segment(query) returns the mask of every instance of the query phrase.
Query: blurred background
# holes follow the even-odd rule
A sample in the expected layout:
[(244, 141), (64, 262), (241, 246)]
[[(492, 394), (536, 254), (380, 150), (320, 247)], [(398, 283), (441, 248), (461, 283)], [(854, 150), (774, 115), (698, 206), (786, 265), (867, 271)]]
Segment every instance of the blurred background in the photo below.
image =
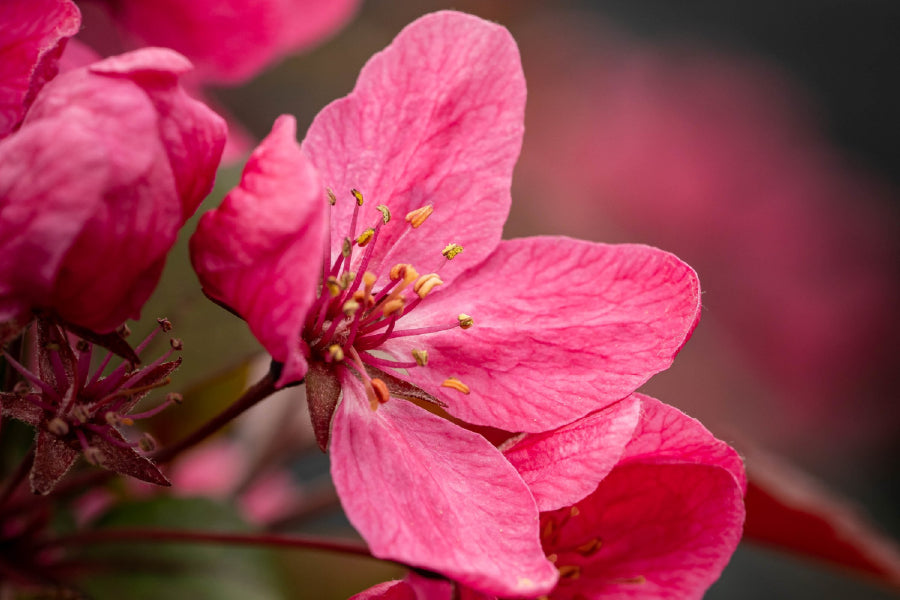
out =
[[(900, 174), (900, 37), (900, 4), (885, 0), (720, 3), (711, 0), (559, 2), (459, 0), (453, 3), (423, 0), (412, 2), (364, 2), (349, 26), (318, 48), (287, 59), (240, 87), (207, 90), (244, 128), (248, 143), (264, 136), (279, 113), (295, 114), (302, 133), (323, 105), (349, 92), (365, 59), (388, 44), (403, 26), (433, 9), (454, 8), (500, 22), (510, 30), (520, 46), (529, 91), (524, 148), (514, 177), (513, 206), (505, 236), (561, 234), (605, 242), (653, 244), (681, 256), (699, 272), (704, 292), (702, 322), (671, 370), (654, 378), (643, 390), (689, 413), (745, 453), (771, 453), (799, 467), (844, 496), (895, 538), (900, 534), (898, 462), (900, 423), (898, 400), (898, 222)], [(887, 598), (896, 596), (878, 584), (744, 542), (708, 599)], [(313, 598), (342, 598), (397, 572), (374, 563), (304, 552), (284, 554), (290, 578), (302, 583), (325, 572), (354, 574), (320, 588), (305, 587)], [(306, 482), (310, 508), (296, 526), (308, 532), (348, 528), (324, 483), (328, 460), (299, 432), (294, 445), (304, 450), (289, 461), (296, 477)], [(252, 352), (255, 343), (221, 311), (204, 318), (207, 332), (194, 347), (199, 356), (215, 336), (223, 337), (221, 354), (236, 361)], [(191, 274), (168, 272), (156, 303), (189, 308), (199, 297)], [(240, 161), (223, 172), (211, 204), (217, 203), (239, 174)], [(191, 331), (183, 332), (190, 352)]]

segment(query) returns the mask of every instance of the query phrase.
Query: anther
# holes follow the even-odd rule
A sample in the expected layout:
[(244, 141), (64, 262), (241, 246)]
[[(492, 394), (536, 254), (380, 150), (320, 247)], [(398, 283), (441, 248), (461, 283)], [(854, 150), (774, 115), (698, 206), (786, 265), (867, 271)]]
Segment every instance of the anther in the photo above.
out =
[(413, 290), (417, 293), (420, 298), (424, 299), (433, 288), (444, 283), (436, 274), (432, 273), (424, 275), (418, 279), (414, 285)]
[(358, 302), (362, 303), (365, 299), (366, 294), (364, 290), (357, 290), (352, 294), (352, 299)]
[(352, 243), (349, 238), (345, 237), (342, 243), (342, 248), (341, 252), (343, 257), (346, 258), (351, 255), (352, 247)]
[(470, 388), (457, 378), (453, 377), (449, 377), (441, 383), (441, 387), (445, 387), (449, 388), (454, 389), (464, 394), (468, 395), (470, 392)]
[(158, 446), (158, 444), (154, 437), (148, 433), (143, 433), (141, 437), (139, 438), (138, 443), (139, 448), (144, 452), (151, 452), (155, 450)]
[(379, 378), (373, 378), (371, 381), (373, 389), (375, 392), (375, 397), (380, 404), (386, 403), (390, 397), (390, 392), (385, 382)]
[(376, 209), (382, 213), (383, 223), (386, 224), (390, 221), (391, 217), (390, 211), (386, 205), (381, 204), (376, 206)]
[(131, 335), (131, 331), (127, 324), (123, 324), (117, 329), (117, 333), (123, 338), (126, 338)]
[(330, 188), (326, 188), (326, 192), (328, 199), (329, 204), (332, 206), (336, 205), (337, 199), (334, 193)]
[(431, 204), (424, 206), (407, 213), (405, 220), (414, 228), (418, 228), (434, 211), (433, 207)]
[(338, 282), (341, 288), (342, 289), (348, 289), (355, 279), (357, 273), (349, 271), (345, 271), (341, 276)]
[(65, 436), (69, 431), (69, 425), (62, 419), (58, 417), (55, 417), (47, 422), (47, 430), (54, 435), (58, 437)]
[(20, 381), (15, 384), (13, 388), (13, 392), (16, 396), (23, 397), (30, 393), (31, 389), (30, 384), (24, 381)]
[(426, 366), (428, 362), (428, 352), (423, 349), (412, 349), (411, 353), (417, 365), (422, 366)]
[(412, 269), (411, 265), (403, 263), (399, 263), (394, 265), (391, 269), (389, 273), (389, 277), (392, 281), (396, 281), (400, 279), (405, 277), (407, 269)]
[(581, 573), (581, 568), (576, 565), (562, 565), (564, 566), (557, 567), (559, 572), (560, 578), (575, 579), (579, 578)]
[(558, 559), (558, 555), (554, 553), (551, 554), (547, 556), (548, 561), (555, 564), (556, 563)]
[(362, 194), (359, 190), (355, 189), (351, 189), (351, 194), (355, 197), (356, 201), (359, 206), (362, 206), (364, 202), (364, 199)]
[(598, 538), (593, 538), (587, 542), (577, 547), (576, 546), (576, 551), (583, 556), (588, 557), (592, 556), (601, 548), (602, 544), (601, 540)]
[(76, 349), (81, 353), (85, 353), (89, 351), (91, 347), (90, 343), (80, 338), (76, 343)]
[(356, 300), (350, 299), (343, 304), (342, 309), (343, 313), (348, 317), (353, 317), (360, 307), (360, 304)]
[(344, 360), (345, 355), (343, 349), (339, 344), (333, 344), (328, 347), (328, 353), (330, 357), (332, 362), (340, 362)]
[(357, 239), (357, 245), (361, 247), (365, 247), (372, 240), (374, 236), (374, 229), (370, 228), (364, 230)]
[(474, 325), (474, 321), (472, 317), (468, 315), (464, 314), (458, 314), (458, 320), (459, 324), (462, 329), (468, 329)]
[(461, 253), (464, 249), (461, 245), (454, 243), (450, 243), (442, 250), (442, 254), (447, 260), (451, 260)]
[(577, 506), (572, 506), (570, 510), (570, 517), (576, 517), (580, 515), (580, 511)]
[(88, 422), (90, 416), (87, 410), (81, 405), (77, 405), (72, 409), (71, 413), (75, 420), (80, 424)]
[(183, 342), (181, 339), (177, 338), (171, 338), (170, 341), (170, 345), (174, 350), (179, 351), (183, 349)]
[(382, 309), (382, 314), (386, 317), (394, 313), (395, 312), (403, 309), (405, 305), (403, 298), (398, 297), (390, 300), (384, 303)]
[(334, 276), (329, 276), (325, 284), (330, 296), (334, 298), (341, 294), (342, 288), (339, 283), (337, 278)]
[(88, 446), (83, 449), (83, 454), (86, 460), (91, 464), (96, 466), (100, 466), (102, 462), (103, 455), (99, 448), (92, 446)]
[(171, 392), (166, 395), (166, 402), (177, 404), (182, 404), (184, 400), (182, 394), (175, 392)]
[(157, 322), (162, 330), (163, 332), (167, 332), (171, 331), (173, 327), (170, 321), (166, 318), (157, 318)]

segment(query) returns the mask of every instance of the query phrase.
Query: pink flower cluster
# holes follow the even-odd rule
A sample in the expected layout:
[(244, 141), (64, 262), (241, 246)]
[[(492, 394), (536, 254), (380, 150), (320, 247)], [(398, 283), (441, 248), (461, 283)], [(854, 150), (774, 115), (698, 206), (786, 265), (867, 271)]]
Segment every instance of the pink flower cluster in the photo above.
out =
[[(219, 208), (204, 215), (191, 242), (192, 261), (207, 294), (242, 317), (275, 360), (282, 385), (304, 381), (318, 443), (331, 454), (332, 475), (344, 509), (375, 555), (434, 572), (477, 594), (506, 597), (622, 593), (635, 597), (698, 597), (718, 575), (737, 543), (743, 518), (744, 475), (739, 457), (694, 421), (654, 400), (631, 394), (651, 376), (669, 365), (700, 317), (696, 273), (672, 255), (641, 245), (610, 246), (557, 237), (499, 240), (509, 207), (511, 176), (522, 140), (525, 87), (517, 48), (506, 29), (460, 13), (442, 12), (420, 18), (366, 64), (352, 93), (322, 110), (301, 144), (296, 144), (294, 119), (282, 116), (248, 161), (241, 181)], [(473, 430), (474, 425), (521, 433), (499, 449)], [(377, 588), (392, 597), (406, 583)], [(427, 578), (428, 586), (452, 584)]]
[[(699, 285), (695, 271), (670, 253), (640, 245), (613, 246), (559, 237), (500, 240), (509, 207), (512, 172), (521, 147), (526, 90), (518, 49), (506, 29), (471, 16), (445, 11), (420, 18), (366, 64), (352, 93), (323, 109), (299, 145), (292, 117), (282, 116), (249, 159), (239, 186), (202, 219), (191, 241), (191, 259), (207, 295), (242, 317), (273, 358), (279, 387), (304, 382), (316, 439), (331, 454), (332, 476), (344, 510), (375, 556), (418, 569), (406, 582), (383, 584), (359, 597), (588, 597), (699, 598), (720, 572), (740, 539), (745, 481), (741, 459), (694, 420), (635, 391), (654, 374), (668, 367), (699, 321)], [(162, 358), (141, 370), (126, 364), (105, 377), (91, 369), (90, 335), (102, 339), (139, 311), (155, 286), (178, 231), (210, 191), (225, 141), (225, 121), (185, 92), (178, 82), (192, 64), (173, 49), (143, 48), (56, 74), (67, 39), (79, 30), (79, 11), (70, 0), (13, 1), (0, 5), (0, 21), (16, 24), (0, 33), (3, 86), (0, 91), (0, 342), (8, 342), (36, 317), (38, 374), (3, 353), (25, 380), (23, 389), (0, 395), (4, 414), (25, 421), (38, 431), (32, 489), (47, 494), (81, 453), (113, 470), (164, 485), (167, 477), (120, 434), (118, 427), (156, 412), (131, 413), (135, 402), (179, 365)], [(274, 21), (218, 47), (202, 36), (194, 48), (187, 31), (211, 7), (197, 2), (183, 30), (162, 28), (158, 21), (186, 3), (134, 2), (119, 13), (128, 30), (167, 31), (161, 40), (196, 55), (207, 77), (236, 81), (297, 44), (316, 18), (273, 39)], [(242, 54), (259, 38), (272, 43), (257, 57)], [(481, 433), (491, 427), (506, 440), (498, 446)], [(244, 3), (220, 5), (216, 20)]]

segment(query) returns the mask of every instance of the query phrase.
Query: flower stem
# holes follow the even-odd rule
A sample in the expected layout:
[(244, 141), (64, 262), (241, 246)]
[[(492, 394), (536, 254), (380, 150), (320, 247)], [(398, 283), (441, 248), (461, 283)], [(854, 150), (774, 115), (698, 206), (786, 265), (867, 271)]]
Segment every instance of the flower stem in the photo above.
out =
[(77, 533), (45, 541), (45, 547), (66, 547), (104, 543), (143, 542), (152, 541), (209, 544), (229, 544), (247, 546), (262, 546), (331, 551), (373, 558), (366, 545), (356, 542), (338, 540), (315, 536), (285, 535), (262, 533), (244, 533), (138, 528), (111, 528)]
[(241, 414), (275, 392), (275, 378), (270, 370), (261, 380), (245, 391), (241, 397), (220, 413), (205, 423), (201, 427), (185, 438), (168, 447), (162, 448), (149, 456), (156, 462), (161, 463), (168, 462), (182, 452), (198, 444), (217, 432)]

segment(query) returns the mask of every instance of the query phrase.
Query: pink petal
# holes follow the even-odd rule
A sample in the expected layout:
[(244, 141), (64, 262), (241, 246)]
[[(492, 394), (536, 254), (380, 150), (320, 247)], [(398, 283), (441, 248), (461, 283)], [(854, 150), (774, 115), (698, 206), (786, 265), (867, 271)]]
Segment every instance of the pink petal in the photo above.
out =
[[(349, 190), (358, 188), (366, 199), (356, 233), (382, 219), (375, 206), (385, 203), (395, 219), (380, 233), (369, 270), (382, 274), (395, 263), (412, 263), (423, 275), (448, 262), (439, 253), (448, 243), (460, 243), (466, 251), (441, 269), (444, 282), (486, 257), (498, 242), (509, 209), (511, 176), (522, 143), (525, 84), (516, 43), (504, 28), (472, 16), (451, 12), (440, 12), (424, 16), (405, 28), (388, 48), (371, 58), (362, 70), (352, 94), (327, 106), (315, 119), (302, 146), (320, 172), (324, 183), (340, 198), (332, 216), (332, 252), (335, 257), (347, 235), (354, 205)], [(435, 212), (415, 231), (403, 221), (408, 211), (433, 203)]]
[(681, 463), (691, 463), (720, 466), (730, 472), (738, 483), (742, 491), (746, 492), (747, 482), (743, 461), (736, 451), (727, 444), (717, 439), (698, 421), (686, 415), (675, 408), (648, 396), (635, 394), (641, 403), (641, 419), (634, 432), (634, 437), (628, 445), (622, 458), (622, 463), (635, 462), (660, 464)]
[(833, 493), (808, 475), (790, 467), (773, 457), (754, 452), (748, 458), (750, 480), (746, 498), (747, 516), (745, 539), (810, 558), (814, 558), (875, 577), (896, 587), (900, 587), (900, 547), (876, 529), (856, 507)]
[[(455, 329), (435, 334), (402, 338), (386, 347), (396, 354), (407, 356), (411, 347), (429, 350), (429, 366), (410, 370), (409, 378), (448, 403), (448, 412), (466, 421), (516, 431), (536, 432), (553, 429), (627, 396), (656, 373), (668, 367), (699, 319), (699, 287), (695, 271), (672, 255), (648, 246), (599, 244), (563, 238), (543, 237), (503, 241), (487, 261), (429, 298), (398, 325), (397, 330), (453, 321), (460, 312), (473, 316), (475, 325), (467, 330)], [(470, 387), (468, 396), (439, 385), (448, 376), (456, 376)]]
[(614, 469), (593, 494), (577, 505), (578, 512), (573, 516), (567, 508), (544, 516), (565, 524), (545, 542), (546, 551), (558, 554), (557, 568), (580, 567), (579, 578), (562, 577), (553, 597), (569, 598), (581, 592), (586, 598), (644, 598), (682, 600), (699, 599), (724, 568), (740, 539), (744, 511), (740, 488), (727, 470), (714, 466), (687, 464), (629, 464)]
[(0, 4), (0, 22), (4, 25), (0, 31), (0, 138), (4, 137), (17, 127), (42, 86), (56, 75), (58, 68), (58, 61), (68, 38), (77, 33), (81, 22), (80, 12), (71, 0), (6, 0)]
[(350, 600), (417, 600), (417, 595), (411, 586), (405, 581), (388, 581), (376, 585), (351, 597)]
[(233, 308), (246, 320), (254, 334), (274, 359), (285, 364), (280, 383), (300, 380), (306, 372), (307, 364), (300, 336), (306, 312), (314, 299), (321, 271), (321, 258), (324, 241), (326, 203), (317, 174), (300, 150), (295, 138), (296, 125), (292, 116), (282, 116), (277, 119), (269, 136), (260, 143), (247, 162), (239, 185), (228, 194), (219, 208), (204, 214), (190, 243), (192, 263), (207, 294)]
[(635, 396), (631, 396), (604, 409), (591, 414), (563, 427), (546, 433), (528, 434), (504, 451), (504, 455), (516, 469), (531, 489), (541, 513), (573, 505), (595, 490), (598, 484), (617, 464), (639, 421), (642, 402)]
[(355, 12), (358, 0), (195, 0), (188, 2), (180, 0), (137, 0), (116, 5), (116, 17), (126, 29), (133, 33), (140, 45), (152, 45), (169, 47), (185, 54), (197, 65), (198, 73), (204, 80), (235, 83), (248, 79), (285, 55), (316, 43), (341, 27)]
[(349, 375), (342, 378), (344, 397), (334, 417), (331, 441), (333, 479), (347, 516), (368, 543), (374, 556), (432, 570), (480, 590), (508, 596), (535, 595), (548, 591), (556, 581), (556, 569), (546, 560), (538, 539), (538, 511), (523, 481), (490, 443), (478, 436), (405, 401), (393, 399), (372, 412), (360, 383)]

